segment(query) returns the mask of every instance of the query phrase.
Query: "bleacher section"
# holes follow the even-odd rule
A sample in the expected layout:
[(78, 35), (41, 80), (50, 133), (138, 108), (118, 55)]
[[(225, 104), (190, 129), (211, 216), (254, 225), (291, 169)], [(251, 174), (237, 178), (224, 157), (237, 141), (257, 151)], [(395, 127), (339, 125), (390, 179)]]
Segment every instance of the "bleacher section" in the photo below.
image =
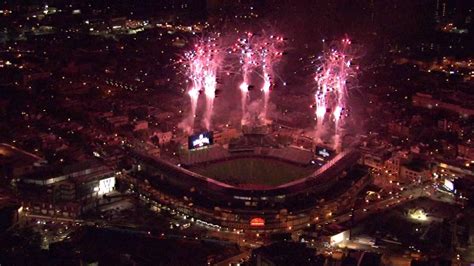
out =
[(180, 160), (183, 165), (194, 165), (209, 162), (222, 161), (234, 157), (250, 157), (254, 156), (259, 157), (268, 157), (304, 166), (309, 164), (313, 158), (313, 154), (311, 151), (294, 147), (275, 148), (265, 147), (258, 147), (242, 152), (233, 152), (231, 153), (220, 145), (214, 145), (202, 149), (192, 150), (184, 152), (180, 155)]
[(305, 165), (309, 164), (313, 157), (313, 153), (310, 151), (293, 147), (284, 147), (286, 148), (274, 149), (268, 149), (268, 156), (271, 157), (277, 158), (282, 160), (295, 163), (301, 165)]
[(180, 155), (181, 163), (185, 165), (191, 165), (198, 164), (206, 162), (221, 160), (230, 157), (229, 152), (220, 145), (214, 145), (212, 146), (207, 146), (206, 148), (191, 150), (184, 152)]

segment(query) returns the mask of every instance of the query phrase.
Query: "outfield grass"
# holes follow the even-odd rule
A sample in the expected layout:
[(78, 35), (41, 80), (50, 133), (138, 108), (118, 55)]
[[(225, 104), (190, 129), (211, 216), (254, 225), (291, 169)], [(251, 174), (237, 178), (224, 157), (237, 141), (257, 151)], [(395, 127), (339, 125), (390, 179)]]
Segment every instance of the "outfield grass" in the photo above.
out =
[(305, 176), (315, 170), (311, 167), (303, 167), (277, 160), (260, 158), (237, 158), (229, 160), (213, 163), (208, 165), (191, 168), (191, 170), (225, 183), (236, 185), (246, 184), (270, 186), (277, 186)]

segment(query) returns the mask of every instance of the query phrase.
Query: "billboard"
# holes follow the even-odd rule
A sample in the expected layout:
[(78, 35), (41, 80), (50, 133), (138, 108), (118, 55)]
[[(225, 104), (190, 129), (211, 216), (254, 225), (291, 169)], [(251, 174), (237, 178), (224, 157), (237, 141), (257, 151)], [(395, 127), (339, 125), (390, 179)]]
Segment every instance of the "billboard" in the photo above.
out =
[(213, 136), (213, 132), (211, 131), (207, 131), (209, 132), (204, 132), (197, 134), (190, 135), (188, 138), (188, 148), (190, 149), (194, 149), (212, 145), (214, 143)]
[(116, 180), (115, 182), (115, 177), (111, 177), (109, 178), (103, 179), (99, 181), (99, 185), (97, 189), (98, 195), (102, 195), (113, 191), (115, 186)]

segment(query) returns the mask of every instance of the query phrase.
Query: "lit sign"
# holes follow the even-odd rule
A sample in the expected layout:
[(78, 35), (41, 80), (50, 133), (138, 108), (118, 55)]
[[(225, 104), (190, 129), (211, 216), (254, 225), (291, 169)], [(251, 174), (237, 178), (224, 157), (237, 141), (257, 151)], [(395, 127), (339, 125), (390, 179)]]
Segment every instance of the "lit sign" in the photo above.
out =
[(316, 146), (316, 155), (321, 157), (323, 158), (327, 158), (333, 155), (334, 151), (331, 150), (324, 147), (322, 147), (318, 146), (317, 148)]
[(332, 236), (330, 238), (330, 245), (334, 246), (348, 239), (349, 237), (349, 233), (348, 231), (344, 231), (340, 233)]
[(321, 149), (323, 150), (320, 150), (319, 149), (318, 154), (323, 156), (324, 157), (328, 157), (330, 156), (329, 152), (325, 149)]
[(428, 219), (427, 214), (424, 210), (420, 209), (410, 209), (408, 213), (409, 217), (415, 220), (422, 221), (427, 221)]
[(265, 220), (263, 218), (257, 217), (256, 218), (252, 218), (250, 221), (250, 225), (253, 226), (257, 227), (261, 227), (265, 225)]
[(454, 186), (453, 182), (447, 179), (444, 179), (444, 185), (443, 183), (444, 189), (445, 187), (448, 191), (453, 192), (454, 190)]
[(101, 195), (108, 193), (114, 190), (115, 184), (115, 177), (111, 177), (109, 178), (103, 179), (99, 181), (98, 194)]
[(203, 147), (208, 146), (213, 144), (213, 133), (211, 132), (205, 132), (201, 133), (189, 136), (188, 141), (189, 150), (190, 149), (200, 148)]
[(204, 135), (202, 134), (200, 134), (198, 139), (193, 140), (193, 147), (202, 147), (206, 145), (209, 145), (210, 143), (210, 139), (208, 137), (204, 137)]

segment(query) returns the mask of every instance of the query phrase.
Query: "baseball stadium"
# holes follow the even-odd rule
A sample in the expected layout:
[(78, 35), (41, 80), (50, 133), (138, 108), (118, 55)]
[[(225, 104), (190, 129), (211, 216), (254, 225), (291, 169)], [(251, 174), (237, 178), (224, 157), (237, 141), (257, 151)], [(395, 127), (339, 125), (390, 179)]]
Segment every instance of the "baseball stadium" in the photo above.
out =
[[(320, 219), (338, 211), (339, 206), (350, 206), (354, 196), (368, 184), (369, 177), (365, 168), (358, 164), (359, 152), (350, 148), (340, 152), (316, 146), (312, 149), (306, 149), (292, 145), (282, 146), (273, 139), (270, 134), (243, 134), (226, 143), (214, 143), (213, 132), (206, 132), (188, 137), (188, 149), (183, 149), (178, 162), (134, 152), (135, 161), (147, 175), (151, 186), (160, 193), (148, 196), (161, 204), (172, 206), (180, 212), (217, 227), (239, 232), (278, 233), (298, 230), (312, 225)], [(195, 139), (207, 139), (205, 145), (192, 146)]]

